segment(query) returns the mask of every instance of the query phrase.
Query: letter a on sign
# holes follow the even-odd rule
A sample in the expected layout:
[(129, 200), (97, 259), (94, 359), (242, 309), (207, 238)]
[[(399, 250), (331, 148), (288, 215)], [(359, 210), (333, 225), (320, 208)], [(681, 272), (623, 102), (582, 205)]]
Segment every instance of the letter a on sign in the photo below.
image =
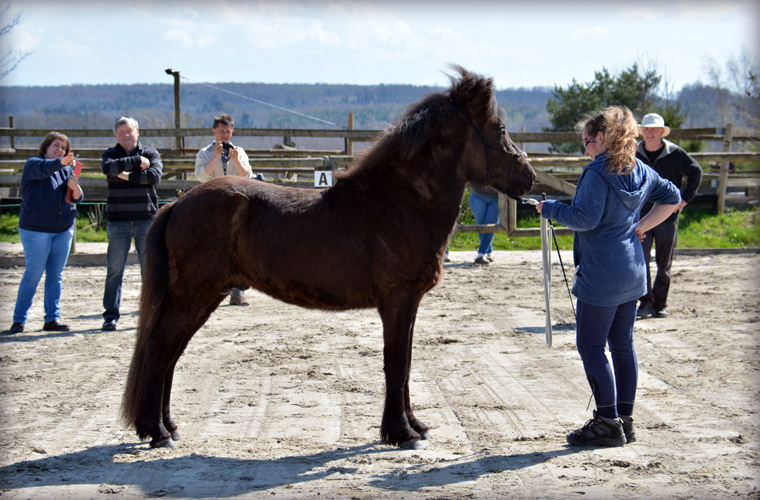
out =
[(315, 171), (314, 182), (314, 186), (318, 188), (324, 188), (332, 186), (332, 171), (327, 170), (327, 171)]

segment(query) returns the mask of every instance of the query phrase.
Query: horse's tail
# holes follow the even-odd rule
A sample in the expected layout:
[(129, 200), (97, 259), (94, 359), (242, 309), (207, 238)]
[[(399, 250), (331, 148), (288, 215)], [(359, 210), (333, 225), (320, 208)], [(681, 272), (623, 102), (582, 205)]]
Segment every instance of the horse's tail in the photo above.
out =
[(159, 210), (150, 227), (145, 239), (142, 272), (142, 282), (136, 343), (128, 375), (126, 387), (122, 403), (122, 418), (127, 425), (135, 426), (138, 415), (147, 394), (146, 385), (143, 380), (145, 362), (148, 352), (148, 341), (151, 337), (159, 334), (155, 328), (158, 321), (163, 315), (166, 305), (165, 301), (169, 280), (168, 254), (166, 244), (166, 231), (174, 205), (170, 204)]

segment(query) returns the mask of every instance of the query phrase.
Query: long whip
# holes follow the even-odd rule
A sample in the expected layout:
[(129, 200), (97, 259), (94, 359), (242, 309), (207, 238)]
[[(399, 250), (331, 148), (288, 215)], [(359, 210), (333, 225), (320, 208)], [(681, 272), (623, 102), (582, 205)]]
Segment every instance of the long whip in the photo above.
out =
[[(547, 346), (551, 347), (552, 343), (551, 304), (550, 298), (551, 284), (551, 242), (553, 241), (556, 248), (563, 276), (568, 293), (573, 314), (577, 321), (576, 314), (569, 285), (569, 281), (566, 274), (554, 228), (552, 221), (541, 216), (540, 230), (542, 247), (542, 265), (544, 289), (544, 293), (546, 308), (546, 320), (545, 333)], [(523, 204), (538, 205), (539, 201), (531, 198), (521, 198)], [(542, 193), (543, 200), (546, 200), (546, 194)]]
[[(558, 256), (563, 276), (566, 286), (574, 318), (578, 319), (577, 318), (573, 304), (571, 291), (569, 286), (569, 282), (566, 275), (561, 255), (554, 228), (553, 221), (549, 219), (547, 219), (550, 230)], [(547, 200), (545, 191), (542, 195), (544, 201)]]

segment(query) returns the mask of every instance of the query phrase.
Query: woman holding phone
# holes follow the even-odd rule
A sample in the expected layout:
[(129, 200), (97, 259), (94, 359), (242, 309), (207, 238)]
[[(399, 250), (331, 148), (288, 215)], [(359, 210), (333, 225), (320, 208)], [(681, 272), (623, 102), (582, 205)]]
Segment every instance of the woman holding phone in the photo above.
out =
[(23, 169), (21, 181), (21, 206), (19, 220), (19, 232), (25, 256), (25, 270), (19, 286), (11, 328), (5, 333), (16, 334), (23, 332), (31, 305), (42, 274), (46, 274), (44, 292), (44, 307), (45, 313), (43, 331), (68, 331), (70, 327), (60, 322), (60, 298), (62, 290), (62, 274), (69, 255), (77, 211), (75, 205), (82, 201), (83, 193), (74, 170), (76, 163), (67, 136), (58, 132), (49, 132), (41, 144), (37, 155), (27, 160)]

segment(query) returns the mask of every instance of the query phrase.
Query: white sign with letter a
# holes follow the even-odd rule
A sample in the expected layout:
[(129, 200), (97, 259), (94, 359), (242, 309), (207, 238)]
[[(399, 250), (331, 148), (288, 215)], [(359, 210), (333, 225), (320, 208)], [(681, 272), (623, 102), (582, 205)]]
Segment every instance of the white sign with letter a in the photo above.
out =
[(314, 186), (318, 188), (326, 188), (332, 186), (332, 170), (315, 170), (314, 175)]

